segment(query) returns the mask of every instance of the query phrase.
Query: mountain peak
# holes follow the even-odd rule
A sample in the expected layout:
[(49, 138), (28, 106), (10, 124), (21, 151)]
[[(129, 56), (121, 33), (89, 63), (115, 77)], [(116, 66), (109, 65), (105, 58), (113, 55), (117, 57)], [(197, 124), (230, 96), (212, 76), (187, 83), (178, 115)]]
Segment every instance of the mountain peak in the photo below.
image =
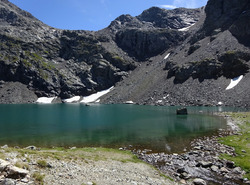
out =
[(173, 29), (179, 29), (190, 26), (198, 21), (200, 17), (202, 12), (201, 9), (193, 9), (179, 8), (171, 10), (167, 10), (162, 8), (157, 7), (153, 7), (144, 11), (138, 16), (137, 17), (140, 21), (151, 22), (155, 27)]

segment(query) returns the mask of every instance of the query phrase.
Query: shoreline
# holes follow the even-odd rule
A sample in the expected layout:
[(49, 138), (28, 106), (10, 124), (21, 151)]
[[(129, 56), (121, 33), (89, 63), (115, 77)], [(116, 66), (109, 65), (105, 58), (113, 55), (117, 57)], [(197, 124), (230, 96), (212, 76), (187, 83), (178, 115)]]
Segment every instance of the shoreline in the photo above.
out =
[[(221, 155), (237, 156), (234, 148), (222, 144), (217, 140), (228, 135), (239, 135), (241, 122), (228, 113), (219, 113), (218, 115), (224, 117), (232, 130), (221, 131), (220, 135), (216, 137), (205, 137), (201, 139), (196, 139), (191, 143), (192, 149), (181, 154), (173, 154), (157, 153), (147, 154), (147, 149), (140, 152), (122, 151), (113, 149), (97, 148), (78, 148), (64, 149), (60, 148), (50, 149), (38, 149), (35, 147), (30, 147), (23, 149), (13, 148), (6, 146), (0, 147), (0, 159), (11, 166), (15, 166), (28, 171), (24, 178), (20, 174), (16, 177), (9, 175), (10, 169), (5, 166), (1, 168), (3, 162), (0, 161), (0, 183), (7, 181), (21, 185), (30, 184), (59, 184), (57, 183), (71, 184), (74, 178), (74, 184), (139, 184), (143, 182), (146, 184), (154, 183), (152, 184), (200, 184), (227, 182), (231, 184), (250, 184), (249, 180), (243, 177), (245, 172), (234, 163), (221, 157)], [(138, 180), (137, 176), (141, 177)], [(135, 157), (136, 155), (140, 160)]]
[(220, 140), (229, 136), (237, 135), (241, 135), (240, 132), (241, 123), (234, 117), (232, 117), (232, 113), (221, 113), (216, 115), (226, 117), (228, 125), (231, 129), (224, 130), (220, 132), (219, 136), (209, 137), (204, 137), (200, 139), (195, 139), (191, 144), (192, 148), (190, 151), (186, 151), (181, 154), (168, 154), (160, 153), (148, 154), (144, 152), (137, 153), (137, 156), (142, 160), (154, 166), (162, 172), (169, 175), (176, 180), (184, 184), (189, 184), (193, 179), (198, 178), (204, 184), (224, 184), (222, 183), (231, 184), (250, 184), (250, 180), (243, 176), (247, 173), (239, 167), (235, 162), (226, 159), (226, 156), (230, 156), (232, 158), (238, 155), (233, 147), (228, 146), (221, 143)]

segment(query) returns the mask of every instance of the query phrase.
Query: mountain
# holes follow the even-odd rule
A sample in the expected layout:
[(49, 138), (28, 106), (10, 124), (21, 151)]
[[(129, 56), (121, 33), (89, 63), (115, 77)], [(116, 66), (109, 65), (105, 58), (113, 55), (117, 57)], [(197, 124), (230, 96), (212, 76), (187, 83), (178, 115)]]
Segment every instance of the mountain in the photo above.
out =
[[(38, 97), (58, 97), (58, 101), (78, 95), (85, 96), (115, 86), (113, 90), (101, 100), (105, 103), (119, 103), (130, 101), (141, 104), (180, 105), (215, 105), (219, 102), (229, 106), (250, 106), (249, 69), (250, 52), (249, 47), (249, 0), (209, 0), (207, 6), (197, 9), (187, 9), (181, 8), (170, 10), (153, 7), (145, 11), (140, 15), (133, 17), (129, 15), (122, 15), (113, 21), (108, 27), (96, 32), (80, 30), (62, 30), (53, 28), (38, 20), (29, 13), (18, 8), (7, 0), (0, 0), (0, 103), (34, 103)], [(231, 80), (242, 75), (244, 76), (240, 83), (233, 89), (225, 90)]]
[[(200, 18), (198, 22), (187, 30), (189, 36), (176, 47), (171, 47), (163, 52), (147, 61), (134, 71), (128, 78), (117, 84), (115, 90), (106, 96), (104, 102), (121, 102), (132, 101), (140, 104), (173, 105), (222, 105), (231, 106), (250, 107), (250, 76), (249, 72), (250, 64), (249, 32), (250, 24), (250, 2), (247, 0), (209, 0), (203, 14)], [(235, 83), (244, 76), (236, 87), (231, 89), (227, 89), (231, 81)]]
[[(46, 96), (56, 96), (63, 99), (78, 95), (85, 96), (110, 87), (114, 85), (128, 75), (128, 73), (136, 68), (141, 60), (158, 54), (164, 50), (166, 44), (168, 47), (176, 45), (185, 38), (185, 34), (180, 33), (176, 30), (164, 29), (158, 25), (154, 26), (152, 21), (147, 23), (143, 19), (147, 19), (148, 15), (143, 16), (136, 18), (129, 15), (123, 15), (119, 17), (107, 28), (98, 32), (93, 32), (80, 30), (75, 31), (55, 29), (43, 23), (35, 18), (29, 13), (22, 10), (6, 0), (0, 0), (0, 7), (0, 76), (1, 84), (0, 97), (0, 102), (5, 103), (35, 102), (37, 97)], [(183, 10), (184, 13), (190, 13), (190, 19), (192, 23), (198, 19), (199, 10)], [(180, 20), (178, 27), (184, 27), (190, 23)], [(166, 10), (153, 7), (163, 14)], [(182, 10), (176, 18), (180, 19)], [(158, 46), (153, 43), (160, 43)], [(28, 94), (27, 98), (24, 94)]]

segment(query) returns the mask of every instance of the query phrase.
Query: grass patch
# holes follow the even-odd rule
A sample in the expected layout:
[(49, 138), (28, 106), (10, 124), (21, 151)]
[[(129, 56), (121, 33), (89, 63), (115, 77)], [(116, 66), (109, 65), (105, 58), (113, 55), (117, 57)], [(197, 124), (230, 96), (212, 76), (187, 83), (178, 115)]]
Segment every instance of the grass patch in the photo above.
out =
[(27, 170), (29, 170), (29, 165), (22, 162), (16, 162), (15, 165), (16, 167), (21, 168)]
[(39, 167), (44, 168), (48, 167), (48, 163), (44, 160), (38, 160), (37, 163)]
[(235, 151), (237, 155), (235, 157), (227, 155), (220, 156), (228, 160), (234, 161), (237, 167), (238, 166), (242, 168), (242, 169), (246, 171), (246, 173), (245, 177), (249, 179), (250, 179), (250, 113), (231, 113), (230, 116), (241, 124), (239, 126), (241, 130), (239, 134), (237, 135), (228, 136), (220, 139), (221, 143), (235, 148)]
[(44, 183), (44, 181), (45, 175), (38, 172), (35, 172), (32, 176), (37, 183), (41, 185), (45, 184)]

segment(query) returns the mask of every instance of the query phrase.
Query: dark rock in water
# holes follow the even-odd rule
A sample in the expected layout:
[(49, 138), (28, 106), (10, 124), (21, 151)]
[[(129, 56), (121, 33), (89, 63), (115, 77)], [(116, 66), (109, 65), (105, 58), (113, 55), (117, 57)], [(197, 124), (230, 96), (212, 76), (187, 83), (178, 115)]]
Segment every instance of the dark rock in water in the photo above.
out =
[(187, 108), (179, 108), (181, 109), (177, 109), (176, 112), (177, 115), (187, 115), (188, 113)]

